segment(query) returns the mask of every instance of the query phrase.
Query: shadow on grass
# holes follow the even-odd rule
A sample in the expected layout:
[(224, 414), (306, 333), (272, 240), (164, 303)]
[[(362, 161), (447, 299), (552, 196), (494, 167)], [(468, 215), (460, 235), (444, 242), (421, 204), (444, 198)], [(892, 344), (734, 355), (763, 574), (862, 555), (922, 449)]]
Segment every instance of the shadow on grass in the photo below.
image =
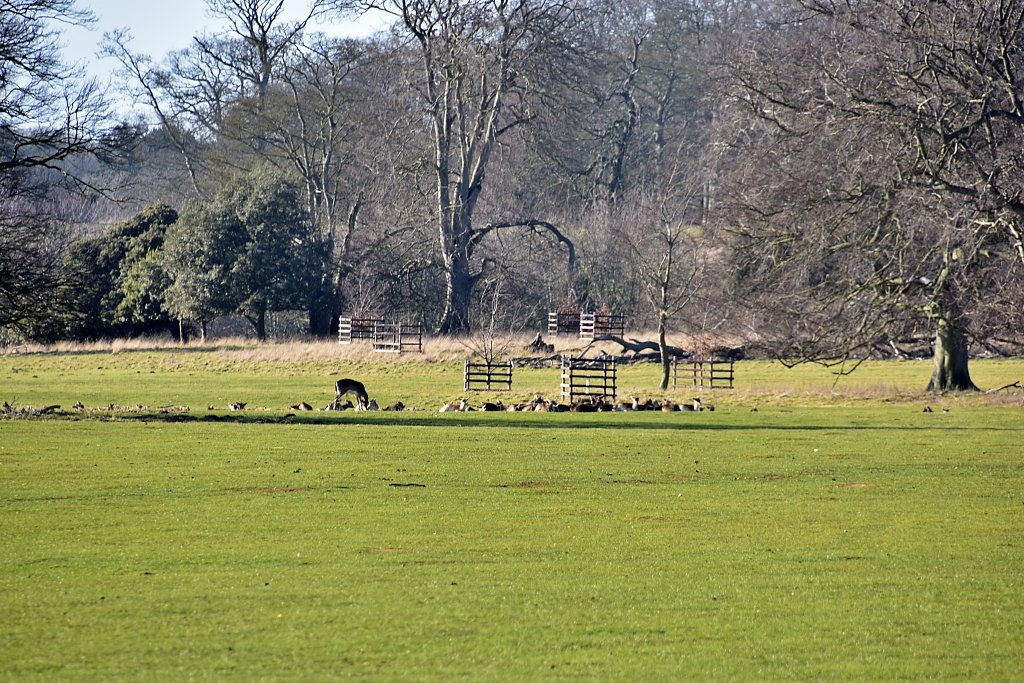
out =
[(732, 420), (724, 421), (725, 416), (708, 413), (696, 415), (691, 414), (611, 413), (601, 415), (506, 413), (445, 414), (441, 415), (406, 413), (288, 413), (280, 415), (238, 412), (229, 414), (209, 413), (118, 413), (97, 415), (63, 414), (51, 416), (55, 418), (149, 423), (286, 425), (303, 426), (367, 426), (440, 428), (465, 427), (540, 429), (705, 430), (768, 431), (926, 431), (930, 430), (1020, 432), (1021, 428), (952, 424), (897, 424), (880, 422), (875, 424), (825, 423), (795, 423), (779, 424), (766, 419), (762, 423)]

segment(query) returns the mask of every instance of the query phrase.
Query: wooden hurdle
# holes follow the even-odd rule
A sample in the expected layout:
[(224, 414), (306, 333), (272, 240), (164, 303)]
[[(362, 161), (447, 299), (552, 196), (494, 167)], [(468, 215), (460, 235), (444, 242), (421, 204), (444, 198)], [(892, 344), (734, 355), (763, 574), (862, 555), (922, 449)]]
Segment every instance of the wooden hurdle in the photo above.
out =
[(381, 352), (402, 353), (408, 350), (422, 351), (422, 325), (418, 323), (411, 324), (407, 323), (383, 323), (379, 322), (374, 325), (372, 341), (374, 351)]
[[(689, 379), (693, 387), (700, 388), (721, 388), (734, 389), (735, 369), (733, 360), (717, 361), (692, 360), (682, 361), (673, 360), (673, 388), (677, 387), (678, 376), (682, 375), (684, 382)], [(680, 365), (684, 367), (680, 370)]]
[(570, 403), (574, 402), (579, 398), (594, 398), (599, 397), (614, 400), (616, 395), (616, 363), (614, 359), (592, 359), (563, 357), (561, 364), (561, 399)]
[(575, 335), (579, 333), (581, 316), (580, 311), (560, 311), (558, 312), (549, 312), (548, 321), (548, 332), (549, 336), (557, 336), (563, 334)]
[(512, 390), (512, 376), (513, 364), (511, 360), (499, 363), (481, 362), (473, 362), (467, 359), (465, 363), (464, 386), (465, 391), (478, 390), (490, 390), (494, 389), (505, 390)]
[(623, 336), (625, 327), (623, 314), (603, 313), (580, 313), (579, 334), (581, 340), (591, 340), (600, 335), (614, 335)]
[(339, 329), (338, 340), (340, 344), (350, 344), (357, 340), (373, 340), (374, 326), (384, 321), (382, 319), (373, 317), (343, 317), (339, 319)]

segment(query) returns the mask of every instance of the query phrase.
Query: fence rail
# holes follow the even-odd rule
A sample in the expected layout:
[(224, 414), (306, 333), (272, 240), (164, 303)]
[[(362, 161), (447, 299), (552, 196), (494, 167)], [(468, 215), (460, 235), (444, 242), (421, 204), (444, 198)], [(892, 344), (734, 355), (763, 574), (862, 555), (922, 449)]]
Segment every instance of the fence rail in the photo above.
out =
[(465, 363), (464, 386), (465, 391), (476, 390), (491, 390), (495, 388), (506, 390), (512, 390), (512, 373), (513, 365), (510, 360), (502, 363), (472, 362), (467, 359)]
[(688, 361), (673, 361), (673, 388), (675, 388), (680, 378), (685, 382), (689, 380), (693, 387), (702, 388), (723, 388), (730, 389), (734, 388), (735, 373), (734, 360), (720, 361), (686, 360)]
[(381, 352), (402, 353), (408, 350), (422, 351), (422, 342), (423, 336), (422, 325), (418, 323), (413, 324), (405, 323), (377, 323), (374, 327), (372, 339), (373, 350)]
[(615, 359), (590, 359), (563, 357), (561, 365), (561, 396), (563, 401), (574, 402), (579, 398), (590, 398), (601, 397), (614, 400), (616, 395), (616, 387), (617, 373)]

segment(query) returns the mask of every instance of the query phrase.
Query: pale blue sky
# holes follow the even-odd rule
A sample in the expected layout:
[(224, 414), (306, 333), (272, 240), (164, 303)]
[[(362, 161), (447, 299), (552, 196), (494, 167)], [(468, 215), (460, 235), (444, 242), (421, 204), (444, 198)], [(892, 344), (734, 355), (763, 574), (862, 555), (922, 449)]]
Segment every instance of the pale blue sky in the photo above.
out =
[[(90, 31), (75, 27), (64, 30), (65, 58), (69, 61), (86, 63), (90, 73), (105, 82), (119, 65), (111, 58), (99, 59), (96, 55), (104, 33), (122, 27), (130, 29), (135, 39), (131, 44), (134, 51), (148, 54), (159, 62), (169, 51), (188, 47), (191, 37), (205, 30), (214, 32), (223, 26), (207, 16), (205, 0), (79, 0), (78, 7), (91, 9), (97, 16), (97, 22)], [(363, 36), (383, 27), (385, 22), (378, 16), (338, 22), (317, 24), (314, 28), (332, 35)], [(308, 6), (307, 0), (286, 0), (284, 12), (286, 19), (297, 19), (303, 16)]]

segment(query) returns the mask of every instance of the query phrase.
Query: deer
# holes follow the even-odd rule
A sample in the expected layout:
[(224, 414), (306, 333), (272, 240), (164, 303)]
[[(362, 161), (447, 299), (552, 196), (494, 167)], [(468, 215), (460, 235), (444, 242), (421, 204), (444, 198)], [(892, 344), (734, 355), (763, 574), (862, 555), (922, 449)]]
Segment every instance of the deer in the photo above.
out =
[(344, 395), (350, 393), (354, 394), (357, 400), (357, 405), (364, 410), (367, 408), (370, 401), (364, 385), (360, 382), (352, 379), (341, 379), (336, 382), (336, 403)]
[(693, 404), (681, 404), (680, 407), (681, 411), (686, 412), (700, 412), (702, 409), (701, 398), (697, 397), (693, 399)]

